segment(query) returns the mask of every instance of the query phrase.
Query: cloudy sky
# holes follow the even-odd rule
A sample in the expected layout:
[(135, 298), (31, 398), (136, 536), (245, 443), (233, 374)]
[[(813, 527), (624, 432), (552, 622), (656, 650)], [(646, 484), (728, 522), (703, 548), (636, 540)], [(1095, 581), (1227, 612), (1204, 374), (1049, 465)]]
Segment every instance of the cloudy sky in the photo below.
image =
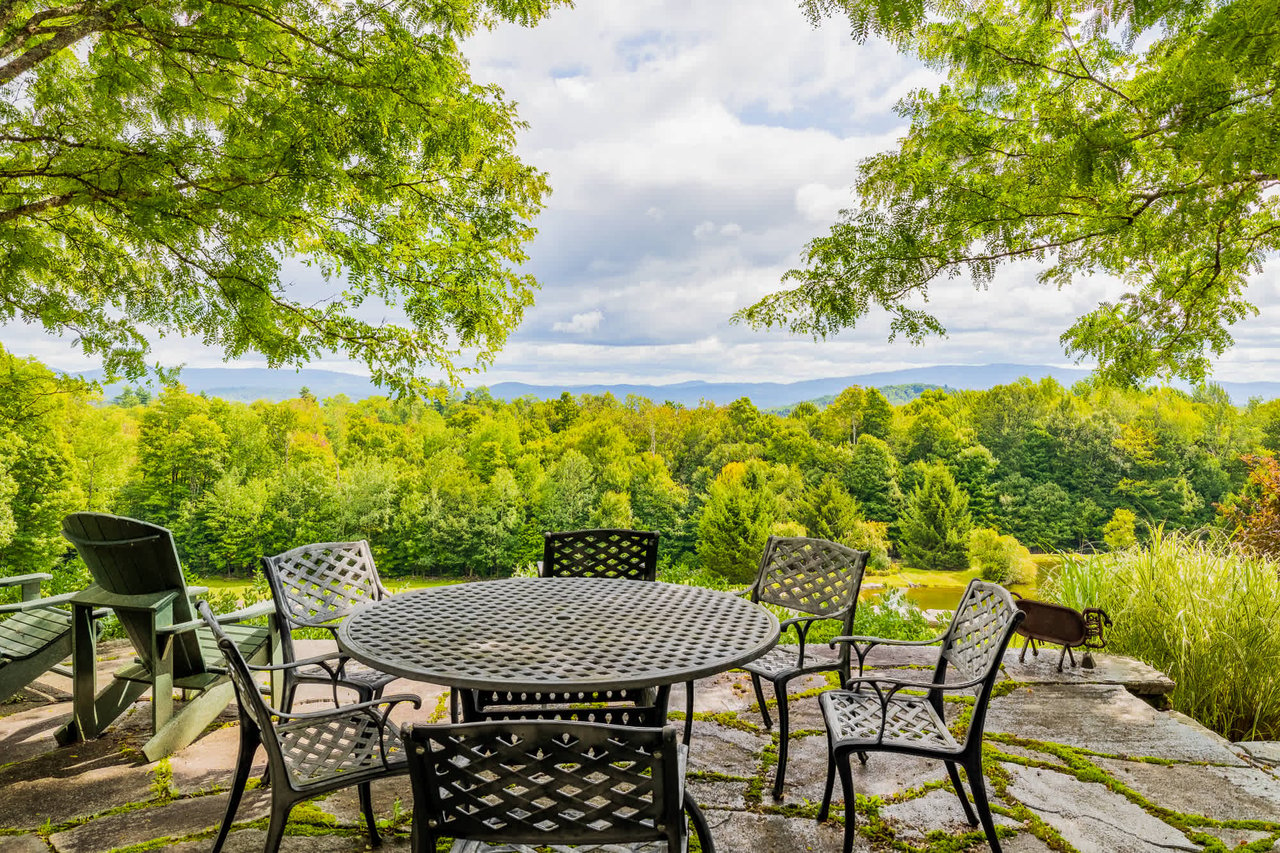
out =
[[(912, 88), (935, 85), (937, 77), (880, 42), (855, 43), (840, 20), (813, 29), (791, 0), (718, 0), (693, 4), (675, 0), (630, 0), (623, 2), (579, 2), (532, 29), (507, 27), (476, 37), (468, 47), (475, 79), (500, 84), (529, 125), (519, 141), (522, 158), (549, 173), (553, 191), (531, 247), (529, 269), (543, 284), (536, 303), (494, 366), (473, 384), (510, 380), (545, 382), (791, 381), (935, 364), (1027, 363), (1068, 364), (1057, 339), (1077, 316), (1120, 290), (1104, 279), (1084, 280), (1063, 291), (1037, 284), (1033, 264), (1004, 268), (989, 291), (976, 291), (961, 280), (935, 284), (929, 305), (951, 333), (919, 347), (887, 341), (887, 320), (880, 315), (825, 342), (729, 324), (731, 313), (779, 287), (780, 275), (797, 264), (804, 243), (827, 230), (838, 210), (854, 202), (850, 191), (860, 159), (892, 146), (905, 129), (892, 105)], [(1236, 329), (1237, 346), (1219, 361), (1215, 375), (1224, 380), (1274, 379), (1280, 375), (1280, 355), (1270, 331), (1280, 313), (1280, 278), (1274, 262), (1249, 291), (1264, 313)], [(22, 326), (3, 330), (5, 346), (68, 370), (92, 367), (65, 341), (49, 340)], [(163, 342), (157, 357), (195, 367), (219, 365), (218, 354), (176, 342)], [(358, 372), (358, 367), (330, 359), (321, 366)]]

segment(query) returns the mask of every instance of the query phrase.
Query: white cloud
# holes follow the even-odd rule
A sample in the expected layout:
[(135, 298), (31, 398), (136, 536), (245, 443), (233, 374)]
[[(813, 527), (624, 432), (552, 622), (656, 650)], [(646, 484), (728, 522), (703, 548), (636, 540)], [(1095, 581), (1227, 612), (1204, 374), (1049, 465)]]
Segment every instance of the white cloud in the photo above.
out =
[(585, 313), (575, 314), (569, 322), (556, 322), (553, 326), (553, 331), (574, 334), (581, 334), (593, 332), (598, 329), (603, 318), (602, 312), (598, 310)]

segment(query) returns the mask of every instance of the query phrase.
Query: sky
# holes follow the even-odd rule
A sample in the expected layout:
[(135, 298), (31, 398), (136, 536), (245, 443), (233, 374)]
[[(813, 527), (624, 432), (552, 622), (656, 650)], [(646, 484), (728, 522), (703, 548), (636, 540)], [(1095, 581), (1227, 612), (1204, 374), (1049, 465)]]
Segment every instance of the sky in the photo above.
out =
[[(730, 323), (732, 313), (777, 289), (809, 240), (826, 233), (841, 208), (857, 204), (851, 189), (861, 159), (894, 146), (907, 128), (892, 108), (909, 90), (937, 85), (939, 76), (881, 42), (855, 43), (841, 19), (813, 28), (793, 0), (744, 0), (581, 2), (558, 10), (535, 28), (507, 26), (472, 37), (466, 48), (474, 80), (499, 84), (529, 127), (518, 138), (522, 159), (548, 173), (552, 190), (525, 268), (542, 283), (535, 303), (487, 373), (467, 379), (467, 386), (508, 381), (539, 383), (670, 383), (686, 381), (795, 381), (937, 364), (1071, 364), (1057, 339), (1077, 317), (1124, 290), (1106, 277), (1084, 278), (1061, 290), (1037, 283), (1035, 263), (1005, 266), (986, 292), (960, 279), (934, 283), (928, 305), (950, 333), (919, 346), (888, 340), (888, 319), (881, 312), (825, 341)], [(1280, 314), (1280, 273), (1272, 262), (1248, 290), (1261, 315), (1235, 327), (1236, 346), (1215, 362), (1215, 377), (1243, 381), (1280, 378), (1280, 352), (1271, 330)], [(10, 352), (35, 355), (58, 369), (76, 370), (96, 367), (66, 340), (50, 339), (31, 327), (10, 325), (0, 335)], [(154, 355), (168, 365), (219, 366), (222, 357), (195, 342), (159, 341)], [(315, 366), (358, 373), (362, 367), (333, 357)]]

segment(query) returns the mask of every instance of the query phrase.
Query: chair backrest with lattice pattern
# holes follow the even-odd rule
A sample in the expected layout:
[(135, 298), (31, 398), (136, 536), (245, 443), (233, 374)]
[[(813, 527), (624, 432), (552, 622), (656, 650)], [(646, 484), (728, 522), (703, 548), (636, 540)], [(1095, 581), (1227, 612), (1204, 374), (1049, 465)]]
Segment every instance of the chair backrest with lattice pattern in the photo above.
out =
[(261, 558), (281, 614), (292, 628), (314, 627), (330, 623), (346, 615), (358, 605), (371, 600), (379, 600), (387, 595), (378, 575), (368, 543), (361, 541), (318, 543), (298, 547), (274, 556)]
[(1025, 616), (1015, 605), (1011, 593), (1000, 585), (974, 579), (969, 584), (952, 620), (942, 645), (934, 677), (935, 684), (944, 681), (948, 664), (954, 668), (960, 681), (981, 680), (974, 688), (975, 702), (966, 741), (972, 736), (981, 737), (988, 702), (999, 673), (999, 668), (1012, 635)]
[[(95, 512), (80, 512), (65, 516), (62, 525), (63, 536), (74, 545), (97, 585), (109, 593), (121, 595), (141, 595), (174, 591), (178, 593), (172, 605), (172, 621), (176, 624), (195, 619), (180, 562), (171, 532), (166, 528), (136, 519)], [(115, 613), (144, 665), (152, 667), (153, 628), (150, 616), (141, 612), (122, 608)], [(173, 675), (178, 678), (205, 673), (206, 665), (195, 630), (178, 633), (173, 640)]]
[(541, 573), (542, 577), (598, 577), (648, 581), (656, 580), (659, 534), (655, 532), (624, 529), (593, 529), (572, 531), (550, 532), (544, 534), (544, 551)]
[(431, 842), (419, 849), (432, 849), (437, 837), (518, 844), (604, 844), (666, 840), (671, 850), (678, 850), (683, 831), (676, 730), (551, 720), (406, 726), (403, 730), (413, 788), (415, 831), (429, 833)]
[(869, 554), (841, 544), (815, 538), (771, 536), (766, 545), (753, 593), (753, 600), (777, 605), (818, 616), (842, 617), (851, 613), (857, 598)]

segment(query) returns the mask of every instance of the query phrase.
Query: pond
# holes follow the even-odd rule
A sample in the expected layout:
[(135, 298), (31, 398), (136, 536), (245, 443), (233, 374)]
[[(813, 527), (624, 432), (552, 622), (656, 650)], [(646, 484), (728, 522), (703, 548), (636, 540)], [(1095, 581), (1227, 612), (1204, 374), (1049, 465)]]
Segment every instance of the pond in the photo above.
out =
[[(952, 611), (957, 607), (970, 579), (978, 576), (978, 571), (930, 571), (906, 569), (895, 574), (881, 576), (867, 575), (860, 596), (862, 601), (873, 601), (890, 588), (905, 587), (907, 598), (922, 610)], [(1009, 585), (1010, 590), (1024, 597), (1034, 598), (1039, 586), (1043, 585), (1056, 567), (1056, 561), (1039, 562), (1037, 582), (1033, 583)]]

